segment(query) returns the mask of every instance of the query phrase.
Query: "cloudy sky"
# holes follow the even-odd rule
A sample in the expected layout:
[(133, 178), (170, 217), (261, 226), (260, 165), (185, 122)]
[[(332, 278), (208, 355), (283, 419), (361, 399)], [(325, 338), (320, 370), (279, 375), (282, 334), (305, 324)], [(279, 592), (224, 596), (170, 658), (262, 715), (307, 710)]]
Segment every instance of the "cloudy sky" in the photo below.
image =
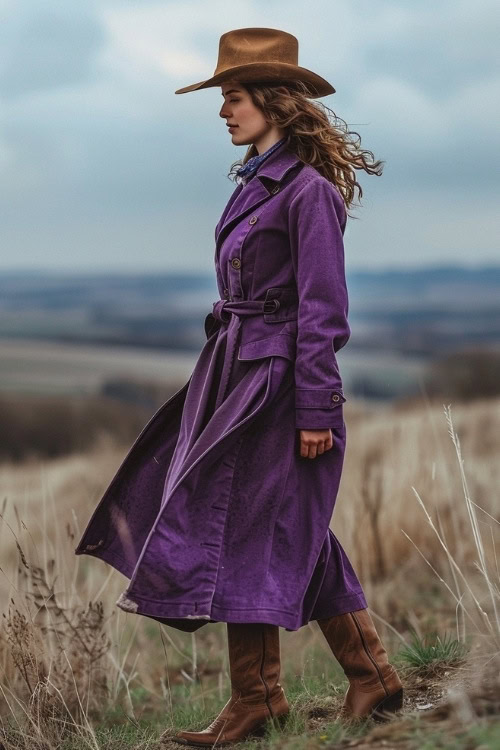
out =
[(299, 64), (318, 72), (335, 86), (336, 94), (320, 99), (361, 135), (364, 146), (386, 161), (383, 177), (357, 172), (365, 194), (345, 233), (346, 258), (350, 270), (455, 262), (474, 265), (484, 262), (499, 263), (500, 85), (498, 42), (500, 35), (500, 3), (496, 0), (325, 0), (305, 3), (294, 0), (70, 0), (0, 0), (0, 265), (3, 270), (15, 268), (72, 271), (212, 271), (215, 226), (235, 185), (226, 176), (232, 162), (244, 155), (247, 147), (234, 147), (219, 112), (222, 101), (219, 87), (175, 96), (175, 89), (209, 78), (216, 67), (219, 38), (227, 30), (251, 26), (281, 28), (299, 37)]

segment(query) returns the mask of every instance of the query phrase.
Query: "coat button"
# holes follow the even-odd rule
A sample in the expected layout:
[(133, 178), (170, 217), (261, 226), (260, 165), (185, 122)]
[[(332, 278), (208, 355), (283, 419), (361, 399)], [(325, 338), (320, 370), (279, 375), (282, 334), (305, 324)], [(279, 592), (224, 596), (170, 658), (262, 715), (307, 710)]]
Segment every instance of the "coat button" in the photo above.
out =
[(249, 224), (255, 224), (257, 221), (258, 217), (254, 215), (249, 220)]
[(238, 269), (241, 267), (241, 262), (240, 258), (233, 258), (231, 262), (233, 268)]
[(339, 401), (340, 397), (338, 394), (333, 394), (332, 396), (332, 400), (336, 402)]
[(271, 191), (272, 194), (276, 194), (278, 193), (280, 188), (279, 185), (276, 185)]
[(223, 292), (224, 298), (227, 299), (228, 299), (229, 295), (229, 291), (228, 289), (224, 289)]

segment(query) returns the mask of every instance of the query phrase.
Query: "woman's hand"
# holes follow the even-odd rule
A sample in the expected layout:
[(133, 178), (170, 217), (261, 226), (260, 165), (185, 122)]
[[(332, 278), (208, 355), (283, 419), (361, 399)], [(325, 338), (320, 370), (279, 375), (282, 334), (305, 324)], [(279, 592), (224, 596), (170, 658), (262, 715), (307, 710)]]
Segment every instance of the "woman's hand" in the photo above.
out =
[(300, 430), (300, 453), (302, 457), (314, 458), (318, 455), (322, 454), (327, 450), (331, 449), (333, 445), (333, 441), (331, 429), (327, 428), (328, 429), (314, 430)]

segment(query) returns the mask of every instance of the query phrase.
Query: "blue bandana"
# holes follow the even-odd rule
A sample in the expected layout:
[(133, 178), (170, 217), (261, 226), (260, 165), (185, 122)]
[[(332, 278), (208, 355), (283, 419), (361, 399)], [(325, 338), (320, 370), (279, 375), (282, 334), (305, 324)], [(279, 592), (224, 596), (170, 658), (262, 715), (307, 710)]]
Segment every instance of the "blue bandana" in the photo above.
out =
[(245, 185), (253, 174), (264, 160), (268, 158), (278, 147), (286, 141), (286, 137), (283, 137), (262, 154), (250, 158), (237, 172), (236, 180), (238, 184), (242, 183)]

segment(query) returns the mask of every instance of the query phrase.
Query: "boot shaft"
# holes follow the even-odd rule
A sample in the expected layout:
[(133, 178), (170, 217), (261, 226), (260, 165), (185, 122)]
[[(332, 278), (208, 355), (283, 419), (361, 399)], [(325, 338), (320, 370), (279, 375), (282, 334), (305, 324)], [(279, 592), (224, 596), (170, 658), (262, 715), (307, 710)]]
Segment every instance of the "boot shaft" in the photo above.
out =
[(395, 669), (389, 662), (387, 652), (380, 639), (368, 610), (361, 609), (317, 621), (335, 657), (338, 661), (350, 683), (341, 712), (342, 717), (362, 717), (376, 714), (380, 715), (380, 711), (389, 712), (398, 710), (402, 707), (403, 697), (402, 683)]
[(280, 650), (279, 627), (274, 625), (258, 623), (227, 623), (227, 632), (230, 674), (232, 690), (243, 700), (248, 703), (259, 703), (272, 701), (275, 697), (281, 693), (281, 686), (279, 682), (280, 672)]
[(262, 732), (269, 720), (282, 720), (289, 713), (289, 706), (279, 681), (280, 663), (279, 628), (273, 625), (263, 624), (241, 624), (227, 623), (228, 651), (232, 692), (229, 700), (218, 715), (207, 728), (199, 732), (183, 731), (171, 738), (177, 743), (195, 745), (201, 747), (210, 747), (238, 742), (253, 734)]
[(334, 655), (339, 662), (348, 678), (362, 678), (370, 675), (379, 676), (382, 683), (389, 666), (387, 652), (379, 637), (371, 617), (366, 608), (317, 621)]

